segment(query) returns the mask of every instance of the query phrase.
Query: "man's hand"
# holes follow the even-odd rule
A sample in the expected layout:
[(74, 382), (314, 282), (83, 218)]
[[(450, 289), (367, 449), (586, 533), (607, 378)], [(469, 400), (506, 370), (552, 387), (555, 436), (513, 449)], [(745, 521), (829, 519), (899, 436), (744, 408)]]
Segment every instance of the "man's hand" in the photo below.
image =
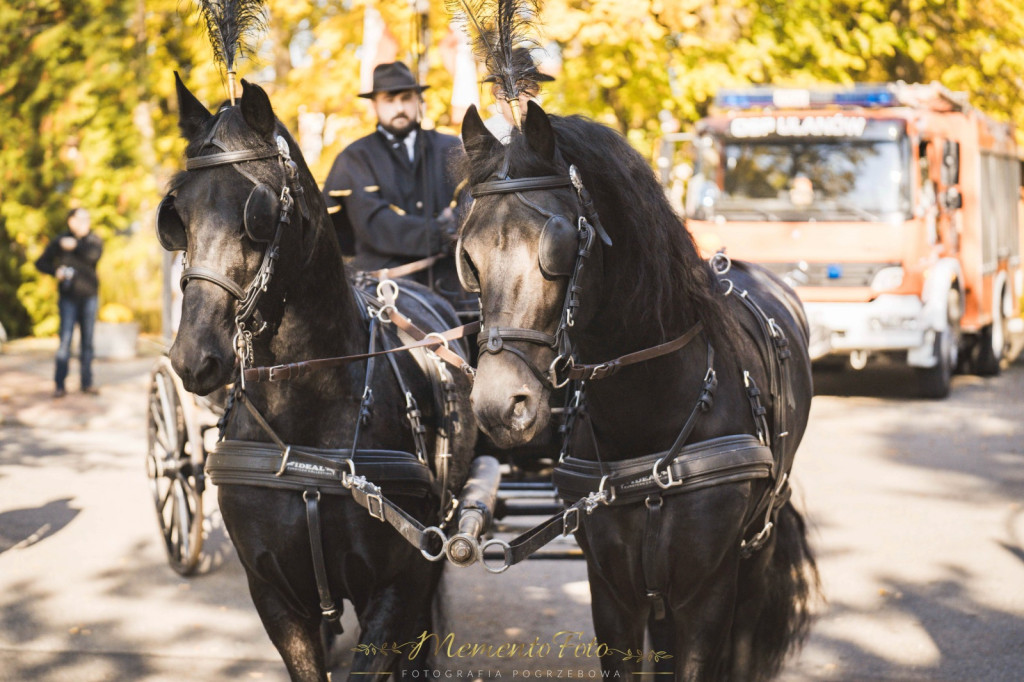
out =
[(457, 241), (458, 225), (455, 219), (454, 213), (450, 207), (447, 207), (439, 214), (437, 219), (442, 229), (452, 244)]
[(73, 251), (76, 247), (79, 241), (73, 237), (69, 236), (65, 236), (60, 239), (59, 244), (64, 251)]

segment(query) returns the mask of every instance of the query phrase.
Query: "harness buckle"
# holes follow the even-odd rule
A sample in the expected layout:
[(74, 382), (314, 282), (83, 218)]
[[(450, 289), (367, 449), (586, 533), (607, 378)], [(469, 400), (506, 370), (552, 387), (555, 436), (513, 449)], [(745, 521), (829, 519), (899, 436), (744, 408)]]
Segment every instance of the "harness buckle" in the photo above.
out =
[[(371, 483), (367, 483), (365, 487), (372, 491), (365, 494), (367, 503), (366, 508), (370, 516), (382, 522), (385, 522), (384, 504), (381, 492), (379, 488)], [(376, 509), (374, 503), (374, 502), (376, 502)]]
[(652, 476), (655, 483), (661, 488), (666, 490), (682, 484), (683, 480), (675, 480), (670, 466), (665, 467), (665, 473), (667, 473), (668, 479), (666, 483), (662, 483), (658, 469), (660, 465), (664, 462), (665, 458), (664, 456), (655, 462), (652, 468)]
[[(580, 509), (576, 506), (572, 506), (563, 513), (563, 530), (562, 535), (566, 537), (574, 533), (579, 529), (580, 515)], [(568, 527), (572, 522), (572, 528)]]

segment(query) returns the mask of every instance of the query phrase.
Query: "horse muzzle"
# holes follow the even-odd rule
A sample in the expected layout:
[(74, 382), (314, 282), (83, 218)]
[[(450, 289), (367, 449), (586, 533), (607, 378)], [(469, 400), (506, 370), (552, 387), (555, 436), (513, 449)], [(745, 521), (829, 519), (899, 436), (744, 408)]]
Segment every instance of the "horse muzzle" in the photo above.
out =
[(519, 362), (511, 362), (508, 358), (484, 355), (480, 360), (475, 382), (470, 398), (474, 413), (482, 429), (499, 448), (510, 448), (528, 443), (544, 430), (550, 418), (550, 410), (548, 405), (549, 389), (539, 382), (530, 370)]
[(219, 344), (213, 344), (201, 335), (187, 334), (180, 331), (168, 354), (175, 372), (179, 375), (186, 390), (197, 395), (204, 396), (232, 381), (235, 362), (235, 356), (230, 346), (222, 349)]

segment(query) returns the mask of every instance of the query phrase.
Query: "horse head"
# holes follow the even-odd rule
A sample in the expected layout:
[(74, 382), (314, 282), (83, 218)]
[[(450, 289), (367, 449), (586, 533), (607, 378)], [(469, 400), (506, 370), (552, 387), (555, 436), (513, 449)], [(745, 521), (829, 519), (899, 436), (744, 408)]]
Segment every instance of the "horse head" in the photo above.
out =
[(543, 430), (550, 417), (549, 399), (552, 388), (560, 385), (559, 372), (572, 351), (568, 338), (569, 328), (585, 326), (595, 303), (581, 300), (580, 292), (593, 290), (602, 268), (602, 245), (583, 205), (585, 195), (576, 168), (569, 166), (558, 151), (552, 121), (537, 104), (530, 102), (521, 135), (516, 134), (505, 147), (486, 128), (475, 108), (470, 109), (463, 123), (462, 135), (470, 168), (474, 205), (462, 225), (456, 256), (460, 279), (467, 290), (480, 292), (481, 324), (479, 368), (471, 397), (474, 411), (484, 431), (502, 448), (525, 444)]
[(217, 113), (211, 115), (176, 75), (180, 130), (187, 141), (186, 170), (175, 177), (158, 211), (157, 225), (160, 242), (167, 249), (184, 251), (182, 319), (169, 356), (186, 389), (202, 396), (232, 381), (238, 359), (252, 358), (252, 338), (280, 319), (286, 293), (280, 272), (296, 268), (312, 233), (306, 201), (318, 198), (294, 141), (276, 118), (267, 95), (260, 87), (242, 80), (243, 94), (236, 106), (223, 105)]

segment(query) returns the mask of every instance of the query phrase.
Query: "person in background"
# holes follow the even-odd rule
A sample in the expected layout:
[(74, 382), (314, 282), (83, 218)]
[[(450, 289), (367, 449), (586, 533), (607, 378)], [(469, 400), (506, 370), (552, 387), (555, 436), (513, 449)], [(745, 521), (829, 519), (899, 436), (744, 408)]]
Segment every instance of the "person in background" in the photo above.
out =
[(370, 99), (378, 121), (376, 130), (351, 144), (337, 156), (323, 187), (323, 193), (344, 251), (353, 256), (351, 267), (358, 271), (371, 271), (398, 266), (439, 254), (447, 255), (426, 269), (410, 276), (448, 296), (461, 293), (450, 252), (458, 227), (454, 211), (460, 183), (450, 172), (451, 157), (461, 151), (461, 141), (456, 137), (421, 128), (422, 92), (429, 87), (417, 83), (408, 67), (402, 61), (378, 65), (374, 70), (372, 89), (357, 96)]
[[(515, 124), (510, 104), (506, 97), (498, 78), (494, 73), (484, 77), (483, 82), (492, 84), (491, 91), (495, 101), (495, 114), (484, 121), (485, 125), (494, 136), (504, 144), (508, 144), (512, 130)], [(528, 60), (530, 73), (537, 86), (519, 93), (518, 102), (520, 117), (525, 117), (527, 109), (527, 103), (531, 100), (536, 100), (539, 94), (540, 83), (555, 81), (555, 78), (538, 70), (528, 48), (514, 48), (513, 55), (513, 60), (523, 62)]]
[(54, 398), (60, 398), (66, 395), (65, 381), (68, 374), (73, 333), (76, 323), (80, 331), (81, 390), (85, 393), (96, 394), (92, 371), (93, 347), (93, 333), (98, 310), (98, 281), (96, 266), (102, 254), (103, 246), (101, 239), (91, 231), (90, 213), (85, 208), (74, 208), (67, 215), (68, 231), (51, 241), (36, 262), (38, 271), (57, 277), (59, 293), (60, 341), (56, 357)]

